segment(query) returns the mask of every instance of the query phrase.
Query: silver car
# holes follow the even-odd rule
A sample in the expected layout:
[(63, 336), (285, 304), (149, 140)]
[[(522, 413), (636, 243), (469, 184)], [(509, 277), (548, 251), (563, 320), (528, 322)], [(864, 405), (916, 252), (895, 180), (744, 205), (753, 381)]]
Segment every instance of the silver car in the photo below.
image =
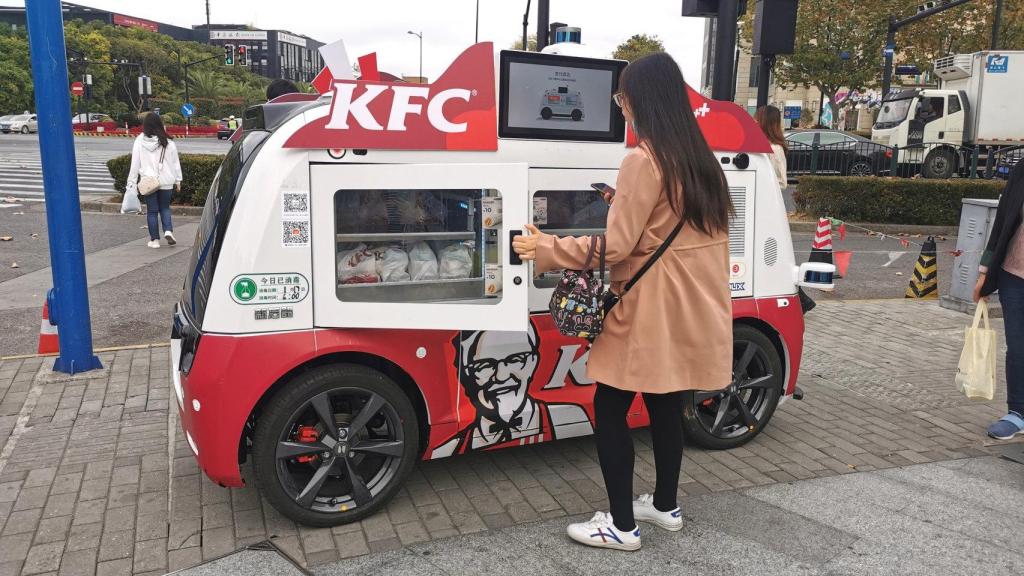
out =
[(0, 132), (6, 133), (19, 132), (23, 134), (27, 134), (38, 131), (37, 115), (33, 114), (23, 114), (21, 115), (16, 115), (0, 122)]

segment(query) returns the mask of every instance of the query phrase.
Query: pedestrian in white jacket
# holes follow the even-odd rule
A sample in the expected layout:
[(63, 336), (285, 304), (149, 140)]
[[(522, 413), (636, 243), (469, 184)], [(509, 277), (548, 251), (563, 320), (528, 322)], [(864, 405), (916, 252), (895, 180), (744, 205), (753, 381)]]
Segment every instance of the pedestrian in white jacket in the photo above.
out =
[(781, 189), (785, 190), (788, 185), (787, 163), (786, 154), (788, 147), (782, 127), (782, 116), (780, 111), (776, 106), (768, 105), (759, 108), (755, 114), (755, 119), (770, 142), (773, 153), (771, 158), (774, 171)]
[(164, 237), (168, 245), (173, 245), (177, 242), (174, 236), (170, 208), (171, 199), (174, 190), (180, 191), (182, 174), (176, 146), (168, 134), (159, 115), (152, 112), (145, 117), (143, 124), (143, 133), (138, 136), (133, 145), (131, 165), (126, 185), (126, 194), (137, 194), (139, 178), (150, 177), (156, 178), (159, 184), (159, 189), (143, 197), (147, 207), (147, 217), (150, 241), (147, 245), (151, 248), (160, 248), (159, 235), (158, 216), (164, 230)]

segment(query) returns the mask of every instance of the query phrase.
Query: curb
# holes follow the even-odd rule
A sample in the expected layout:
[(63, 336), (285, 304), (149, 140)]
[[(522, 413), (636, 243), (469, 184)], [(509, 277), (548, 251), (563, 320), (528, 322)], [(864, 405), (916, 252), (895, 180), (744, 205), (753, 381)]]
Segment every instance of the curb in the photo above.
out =
[[(98, 348), (93, 350), (94, 354), (127, 350), (133, 350), (148, 349), (168, 347), (170, 344), (167, 342), (157, 342), (157, 343)], [(0, 356), (0, 361), (39, 358), (57, 357), (60, 353), (51, 353), (47, 354), (30, 354), (6, 356)]]
[[(901, 233), (912, 234), (930, 235), (957, 236), (959, 226), (951, 226), (884, 224), (849, 222), (849, 224), (862, 227), (885, 234), (897, 235)], [(797, 221), (791, 220), (789, 223), (791, 232), (802, 233), (815, 233), (817, 221)]]
[[(82, 201), (80, 204), (81, 210), (87, 212), (96, 212), (116, 214), (120, 214), (121, 202)], [(172, 205), (171, 208), (172, 215), (181, 216), (202, 216), (203, 206), (194, 206)], [(145, 214), (145, 207), (140, 214)]]
[[(118, 132), (100, 132), (78, 131), (73, 131), (73, 136), (96, 137), (116, 137), (133, 138), (139, 136), (137, 134)], [(190, 134), (187, 136), (183, 134), (178, 135), (172, 135), (173, 138), (215, 138), (217, 134)]]

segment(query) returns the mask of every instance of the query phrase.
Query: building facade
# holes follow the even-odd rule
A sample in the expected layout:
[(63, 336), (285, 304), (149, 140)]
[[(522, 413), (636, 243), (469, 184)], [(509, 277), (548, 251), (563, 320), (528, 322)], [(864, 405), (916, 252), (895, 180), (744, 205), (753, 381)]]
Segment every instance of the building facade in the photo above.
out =
[[(154, 21), (68, 2), (62, 2), (64, 20), (98, 21), (108, 25), (139, 28), (167, 35), (177, 40), (205, 43), (218, 46), (231, 45), (235, 47), (235, 64), (240, 65), (237, 53), (238, 46), (246, 46), (245, 65), (255, 73), (270, 78), (284, 78), (298, 82), (311, 82), (325, 65), (317, 49), (324, 44), (308, 37), (281, 30), (263, 30), (241, 25), (225, 24), (199, 25), (188, 28)], [(18, 28), (24, 28), (26, 24), (25, 7), (0, 7), (0, 26)]]

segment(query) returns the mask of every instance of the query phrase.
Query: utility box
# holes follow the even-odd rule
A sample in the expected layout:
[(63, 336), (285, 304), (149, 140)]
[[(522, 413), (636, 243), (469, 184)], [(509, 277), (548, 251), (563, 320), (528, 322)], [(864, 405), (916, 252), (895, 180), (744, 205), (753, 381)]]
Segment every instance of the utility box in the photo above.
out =
[(998, 203), (997, 199), (980, 199), (964, 198), (963, 202), (956, 249), (962, 253), (954, 259), (949, 294), (940, 299), (941, 307), (972, 313), (974, 309), (973, 290), (979, 275), (978, 270), (982, 254), (987, 244), (994, 222)]

